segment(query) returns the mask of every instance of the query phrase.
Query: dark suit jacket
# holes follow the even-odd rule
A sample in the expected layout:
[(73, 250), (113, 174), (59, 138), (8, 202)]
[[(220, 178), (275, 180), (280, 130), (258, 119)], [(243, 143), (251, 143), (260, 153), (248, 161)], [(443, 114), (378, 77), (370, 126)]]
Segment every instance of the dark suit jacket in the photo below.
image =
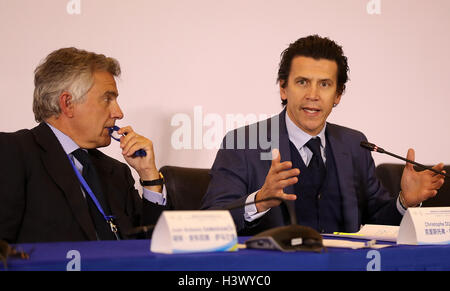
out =
[[(220, 208), (229, 205), (243, 205), (248, 195), (260, 189), (263, 185), (271, 164), (271, 160), (261, 160), (261, 153), (271, 151), (261, 147), (261, 140), (266, 136), (273, 142), (271, 132), (272, 125), (279, 129), (279, 148), (282, 162), (291, 160), (289, 141), (285, 120), (285, 109), (280, 114), (266, 121), (257, 123), (228, 133), (223, 142), (222, 147), (218, 152), (211, 170), (211, 179), (208, 190), (203, 199), (202, 208), (207, 209)], [(383, 187), (375, 176), (375, 166), (370, 152), (360, 147), (360, 142), (368, 139), (360, 132), (333, 124), (327, 123), (326, 134), (333, 150), (342, 198), (342, 209), (345, 231), (350, 232), (358, 231), (361, 224), (369, 223), (398, 225), (402, 217), (396, 207), (396, 201)], [(288, 224), (289, 220), (286, 211), (281, 210), (286, 206), (281, 206), (273, 208), (255, 223), (247, 223), (244, 218), (244, 208), (236, 209), (231, 211), (234, 220), (238, 231), (241, 235), (251, 235), (270, 228)], [(245, 131), (246, 146), (238, 148), (238, 143), (239, 130)], [(249, 143), (252, 131), (257, 133), (258, 146), (252, 148)], [(284, 189), (284, 193), (295, 194), (294, 187), (290, 186)], [(234, 144), (234, 149), (227, 149), (226, 144)], [(234, 143), (226, 142), (230, 138), (234, 139)], [(278, 122), (274, 123), (274, 118), (278, 118)], [(289, 200), (287, 203), (296, 203)]]
[[(0, 133), (0, 205), (0, 239), (4, 239), (12, 243), (21, 242), (79, 241), (86, 240), (96, 240), (95, 228), (90, 216), (86, 200), (83, 196), (79, 182), (65, 152), (56, 137), (51, 130), (44, 122), (30, 130), (22, 130), (12, 133)], [(112, 213), (116, 216), (116, 220), (122, 237), (127, 238), (126, 233), (134, 227), (144, 224), (154, 224), (160, 213), (164, 208), (141, 199), (138, 192), (134, 187), (134, 180), (128, 166), (94, 149), (88, 152), (99, 174), (106, 198), (109, 202)]]

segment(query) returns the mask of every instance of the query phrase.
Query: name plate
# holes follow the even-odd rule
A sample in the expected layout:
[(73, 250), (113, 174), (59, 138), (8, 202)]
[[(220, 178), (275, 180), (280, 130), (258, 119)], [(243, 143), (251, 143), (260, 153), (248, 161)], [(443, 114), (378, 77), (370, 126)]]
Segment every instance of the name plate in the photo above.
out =
[(234, 222), (229, 212), (224, 210), (206, 210), (201, 211), (164, 211), (160, 216), (153, 232), (150, 249), (152, 252), (169, 254), (178, 253), (209, 252), (236, 251), (238, 242), (237, 238), (237, 234)]
[(411, 244), (415, 245), (436, 244), (450, 244), (450, 207), (423, 207), (419, 208), (408, 208), (401, 222), (397, 239), (397, 244)]

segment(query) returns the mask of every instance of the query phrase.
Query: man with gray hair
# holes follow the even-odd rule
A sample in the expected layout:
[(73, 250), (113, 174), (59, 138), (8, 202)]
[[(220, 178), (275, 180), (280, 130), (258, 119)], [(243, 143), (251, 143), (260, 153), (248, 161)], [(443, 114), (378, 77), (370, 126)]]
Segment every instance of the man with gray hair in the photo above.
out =
[(110, 129), (124, 116), (118, 103), (118, 92), (115, 80), (121, 73), (120, 66), (116, 59), (74, 48), (64, 48), (52, 52), (35, 70), (33, 109), (38, 126), (30, 130), (25, 129), (12, 133), (0, 133), (1, 164), (0, 177), (0, 238), (12, 243), (33, 242), (96, 240), (110, 240), (127, 238), (127, 234), (135, 227), (145, 224), (155, 223), (161, 211), (167, 208), (163, 191), (163, 178), (156, 168), (153, 145), (149, 139), (136, 133), (130, 126), (120, 128), (117, 132), (121, 136), (120, 145), (125, 161), (138, 172), (143, 189), (143, 199), (134, 187), (134, 180), (128, 166), (100, 152), (97, 148), (108, 146), (111, 142)]

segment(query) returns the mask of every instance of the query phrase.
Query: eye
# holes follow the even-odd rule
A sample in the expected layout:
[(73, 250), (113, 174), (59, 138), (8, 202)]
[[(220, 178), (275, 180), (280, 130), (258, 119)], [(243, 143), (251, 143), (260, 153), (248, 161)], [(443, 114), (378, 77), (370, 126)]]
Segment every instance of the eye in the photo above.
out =
[(330, 86), (331, 86), (330, 82), (326, 81), (321, 81), (320, 84), (321, 87), (326, 88)]
[(107, 103), (111, 103), (115, 98), (115, 97), (107, 95), (105, 96), (104, 97), (104, 101)]
[(102, 96), (102, 99), (100, 100), (102, 100), (106, 103), (108, 104), (112, 102), (117, 98), (118, 94), (116, 94), (113, 92), (107, 91), (109, 92), (105, 92)]
[(298, 84), (302, 86), (305, 86), (307, 84), (307, 80), (305, 79), (301, 79), (297, 81), (297, 85)]

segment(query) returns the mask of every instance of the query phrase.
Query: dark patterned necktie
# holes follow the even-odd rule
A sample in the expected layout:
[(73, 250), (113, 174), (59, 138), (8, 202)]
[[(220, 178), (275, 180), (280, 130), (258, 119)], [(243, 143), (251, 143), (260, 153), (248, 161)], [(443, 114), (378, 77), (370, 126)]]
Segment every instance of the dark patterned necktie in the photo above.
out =
[[(105, 215), (108, 215), (110, 212), (108, 205), (105, 199), (103, 194), (99, 177), (97, 172), (87, 152), (80, 148), (71, 153), (75, 156), (75, 157), (83, 166), (82, 175), (96, 197), (102, 208)], [(100, 240), (113, 240), (116, 238), (112, 232), (110, 227), (90, 196), (85, 188), (86, 198), (90, 213), (96, 229), (98, 236)]]
[(321, 144), (320, 137), (316, 137), (309, 140), (305, 145), (310, 149), (313, 154), (312, 158), (308, 166), (308, 168), (313, 178), (314, 184), (318, 191), (322, 185), (325, 178), (326, 172), (325, 166), (322, 157), (320, 147)]

